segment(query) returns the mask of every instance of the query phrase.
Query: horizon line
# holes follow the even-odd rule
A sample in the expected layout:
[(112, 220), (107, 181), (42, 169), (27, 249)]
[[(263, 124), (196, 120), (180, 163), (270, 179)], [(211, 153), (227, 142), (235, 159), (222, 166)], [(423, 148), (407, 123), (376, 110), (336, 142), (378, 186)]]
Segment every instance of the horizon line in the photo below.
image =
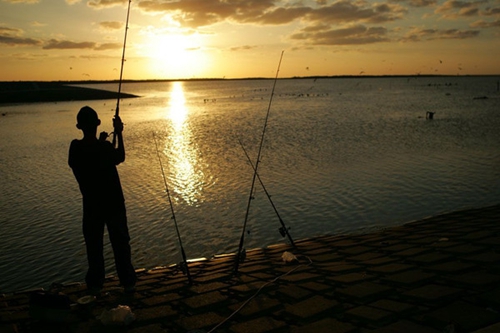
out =
[[(291, 79), (319, 79), (342, 78), (383, 78), (406, 77), (410, 77), (414, 78), (421, 77), (489, 77), (500, 76), (500, 74), (423, 74), (385, 74), (381, 75), (324, 75), (302, 76), (297, 76), (277, 78), (278, 80)], [(221, 81), (228, 80), (226, 81), (239, 80), (263, 80), (276, 79), (273, 77), (255, 77), (233, 78), (229, 78), (223, 77), (219, 78), (215, 77), (211, 78), (207, 77), (205, 78), (183, 78), (169, 79), (165, 78), (157, 79), (122, 79), (121, 82), (161, 82), (184, 81)], [(64, 83), (109, 83), (120, 82), (120, 79), (103, 79), (101, 80), (98, 79), (94, 80), (16, 80), (0, 81), (1, 83), (18, 82), (41, 82)]]

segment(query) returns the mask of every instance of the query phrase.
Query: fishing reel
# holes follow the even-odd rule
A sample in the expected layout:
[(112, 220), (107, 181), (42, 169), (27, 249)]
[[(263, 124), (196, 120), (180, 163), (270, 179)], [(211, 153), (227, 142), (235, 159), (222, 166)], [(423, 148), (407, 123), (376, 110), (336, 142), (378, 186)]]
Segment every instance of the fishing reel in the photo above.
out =
[(104, 131), (100, 133), (99, 137), (99, 141), (106, 141), (107, 139), (107, 138), (111, 135), (106, 132)]
[(99, 137), (99, 141), (107, 141), (108, 138), (114, 134), (114, 132), (109, 133), (105, 131), (104, 131), (100, 133)]
[(178, 265), (180, 269), (183, 274), (183, 275), (187, 275), (188, 271), (187, 264), (184, 262), (180, 262)]
[(292, 228), (290, 227), (288, 228), (282, 227), (279, 228), (279, 232), (283, 238), (284, 237), (288, 234), (288, 231)]
[(238, 262), (244, 262), (246, 258), (246, 250), (244, 247), (241, 252), (240, 251), (239, 255), (237, 259), (240, 261)]

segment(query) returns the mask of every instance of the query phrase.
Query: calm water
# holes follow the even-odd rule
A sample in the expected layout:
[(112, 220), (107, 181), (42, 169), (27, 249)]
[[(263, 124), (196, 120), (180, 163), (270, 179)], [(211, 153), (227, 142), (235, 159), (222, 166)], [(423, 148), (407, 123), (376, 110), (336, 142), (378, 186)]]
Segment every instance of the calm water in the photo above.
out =
[[(374, 78), (278, 80), (271, 109), (259, 169), (262, 180), (294, 239), (326, 234), (362, 232), (399, 224), (447, 211), (500, 203), (500, 95), (497, 91), (498, 77), (474, 78), (419, 78)], [(121, 101), (121, 115), (125, 125), (126, 161), (119, 169), (126, 198), (134, 261), (137, 268), (178, 263), (181, 257), (154, 143), (153, 132), (157, 138), (178, 224), (187, 256), (193, 258), (237, 251), (253, 174), (239, 142), (243, 143), (252, 159), (256, 157), (273, 84), (272, 79), (235, 81), (144, 83), (123, 84), (122, 90), (143, 97)], [(81, 198), (77, 184), (66, 161), (70, 140), (82, 137), (75, 126), (77, 110), (86, 104), (96, 108), (102, 120), (101, 130), (110, 131), (116, 100), (0, 106), (0, 144), (0, 292), (48, 286), (54, 282), (83, 281), (86, 264), (85, 250), (81, 230)], [(251, 205), (244, 245), (248, 249), (287, 241), (278, 233), (279, 221), (261, 187), (257, 186)], [(114, 273), (110, 244), (106, 244), (107, 270)], [(92, 86), (116, 91), (116, 84), (96, 84)], [(436, 112), (434, 121), (425, 120), (426, 111)], [(482, 95), (489, 99), (473, 99)]]

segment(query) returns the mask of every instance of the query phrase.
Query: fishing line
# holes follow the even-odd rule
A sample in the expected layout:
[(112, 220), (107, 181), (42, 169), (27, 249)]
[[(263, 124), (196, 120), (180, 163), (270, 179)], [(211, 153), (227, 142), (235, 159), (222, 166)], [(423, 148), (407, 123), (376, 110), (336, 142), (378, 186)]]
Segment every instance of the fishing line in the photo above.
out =
[[(128, 25), (130, 12), (131, 2), (131, 0), (129, 0), (128, 4), (127, 15), (126, 19), (125, 30), (123, 46), (121, 62), (121, 66), (120, 73), (118, 91), (117, 102), (115, 112), (115, 117), (119, 116), (119, 108), (121, 91), (122, 81), (123, 71), (125, 59), (125, 55), (126, 45), (127, 35), (129, 27)], [(112, 145), (115, 146), (116, 144), (116, 133), (113, 133)]]
[(240, 139), (238, 137), (238, 141), (246, 156), (249, 163), (253, 169), (259, 181), (275, 212), (280, 222), (282, 227), (278, 230), (283, 237), (287, 236), (291, 243), (294, 248), (295, 246), (294, 242), (289, 232), (289, 229), (287, 228), (271, 198), (271, 197), (263, 183), (252, 162), (247, 152)]
[(303, 264), (297, 266), (287, 272), (283, 274), (278, 276), (272, 280), (269, 281), (264, 284), (250, 297), (238, 308), (231, 314), (221, 322), (206, 333), (211, 333), (213, 332), (220, 327), (229, 320), (240, 311), (252, 300), (267, 286), (288, 275), (300, 268), (305, 267), (307, 267), (313, 264), (313, 261), (307, 256), (304, 257), (309, 260), (309, 263), (305, 265)]
[(265, 133), (270, 112), (270, 110), (274, 94), (276, 84), (284, 51), (282, 51), (279, 62), (275, 77), (267, 111), (260, 143), (253, 176), (247, 207), (245, 215), (244, 223), (237, 253), (235, 258), (234, 271), (237, 272), (239, 266), (240, 260), (244, 259), (245, 253), (242, 253), (242, 250), (246, 228), (252, 197), (253, 192), (255, 185), (255, 181), (257, 177), (257, 173), (263, 144)]
[(158, 146), (155, 134), (153, 131), (153, 136), (155, 144), (157, 156), (159, 161), (160, 166), (164, 183), (172, 215), (171, 219), (173, 219), (178, 239), (181, 251), (183, 262), (181, 265), (181, 269), (187, 276), (190, 284), (192, 284), (192, 279), (190, 274), (186, 255), (183, 246), (178, 226), (176, 219), (174, 210), (170, 194), (169, 189), (165, 175), (163, 166), (159, 152)]

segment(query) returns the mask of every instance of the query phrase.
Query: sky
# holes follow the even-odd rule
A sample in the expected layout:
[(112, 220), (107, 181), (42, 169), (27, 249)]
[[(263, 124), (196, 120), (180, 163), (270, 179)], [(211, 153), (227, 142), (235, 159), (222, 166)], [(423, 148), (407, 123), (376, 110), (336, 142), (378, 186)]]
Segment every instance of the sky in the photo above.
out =
[[(123, 80), (275, 77), (282, 51), (283, 57), (279, 77), (355, 75), (485, 75), (500, 74), (500, 0), (479, 0), (469, 1), (447, 0), (179, 0), (10, 0), (0, 0), (0, 81), (118, 80), (123, 63)], [(130, 12), (127, 30), (127, 9), (130, 2)], [(126, 55), (122, 63), (123, 44)]]

